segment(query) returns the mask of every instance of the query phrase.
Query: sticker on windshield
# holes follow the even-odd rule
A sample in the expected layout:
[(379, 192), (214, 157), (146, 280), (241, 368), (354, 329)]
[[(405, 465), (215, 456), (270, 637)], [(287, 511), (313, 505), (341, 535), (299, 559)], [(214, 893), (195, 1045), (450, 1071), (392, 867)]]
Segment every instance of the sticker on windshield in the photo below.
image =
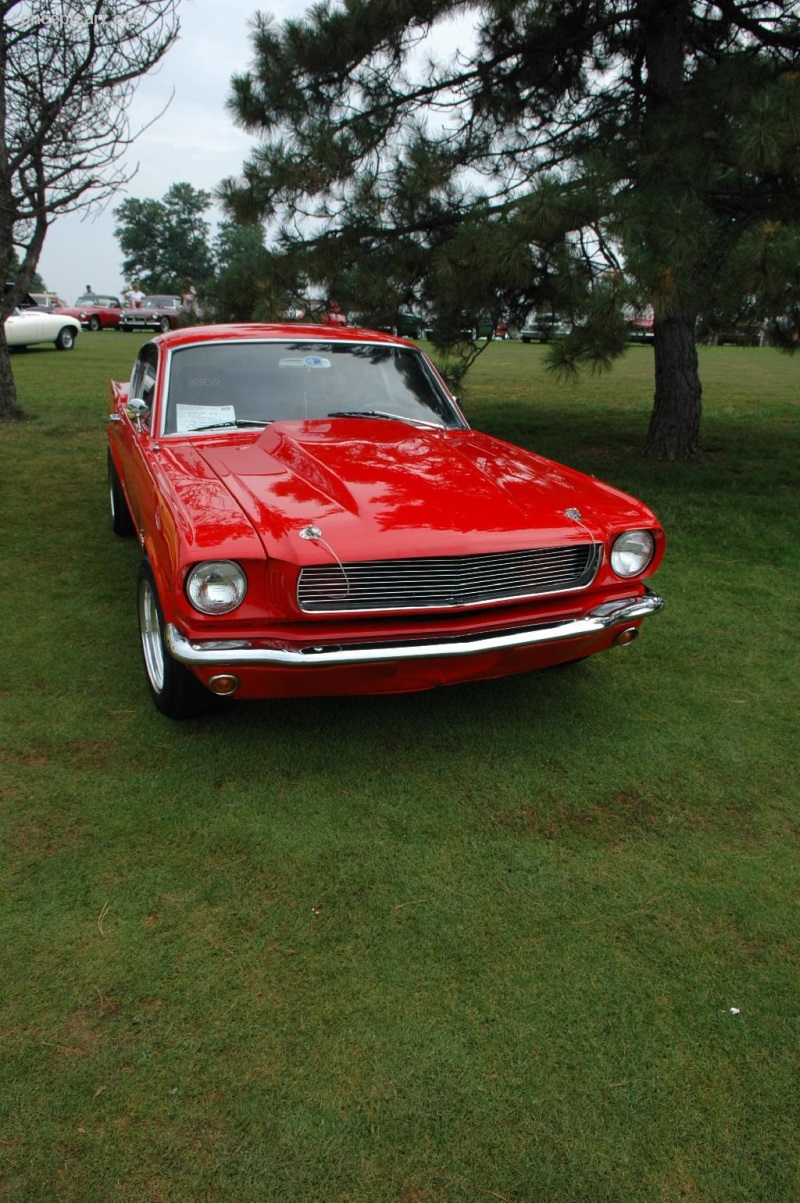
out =
[(279, 367), (284, 368), (300, 368), (323, 369), (332, 367), (329, 359), (316, 355), (305, 355), (307, 356), (285, 357), (279, 361)]
[(199, 429), (204, 427), (220, 425), (227, 423), (234, 423), (236, 419), (234, 406), (229, 405), (217, 406), (208, 406), (181, 404), (176, 404), (176, 432), (185, 432)]

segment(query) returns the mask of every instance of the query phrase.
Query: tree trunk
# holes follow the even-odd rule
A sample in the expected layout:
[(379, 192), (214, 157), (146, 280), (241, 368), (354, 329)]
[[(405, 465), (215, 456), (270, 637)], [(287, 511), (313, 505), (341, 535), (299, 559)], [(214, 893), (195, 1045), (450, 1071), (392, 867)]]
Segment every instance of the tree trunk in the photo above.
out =
[(10, 356), (3, 325), (0, 321), (0, 420), (18, 419), (23, 416), (22, 411), (17, 403), (16, 387), (11, 367)]
[(702, 410), (701, 398), (702, 394), (694, 332), (695, 316), (683, 313), (675, 316), (656, 318), (654, 322), (655, 386), (654, 407), (643, 451), (645, 457), (662, 460), (686, 460), (696, 455)]

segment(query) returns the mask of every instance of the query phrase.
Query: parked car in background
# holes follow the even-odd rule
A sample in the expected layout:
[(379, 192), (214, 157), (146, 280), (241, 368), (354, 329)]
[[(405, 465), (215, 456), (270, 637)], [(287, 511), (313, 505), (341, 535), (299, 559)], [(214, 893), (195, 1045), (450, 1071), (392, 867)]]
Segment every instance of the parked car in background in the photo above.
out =
[(761, 345), (763, 341), (764, 328), (754, 323), (741, 323), (723, 329), (713, 330), (708, 333), (705, 340), (709, 346), (740, 346), (753, 347)]
[(435, 318), (430, 320), (421, 333), (422, 337), (437, 345), (446, 345), (451, 342), (471, 343), (478, 339), (479, 333), (477, 326), (468, 325), (466, 319), (463, 326), (456, 328)]
[(66, 302), (55, 293), (41, 292), (34, 292), (29, 294), (31, 299), (36, 307), (50, 311), (54, 309), (62, 309), (66, 307)]
[(193, 714), (210, 694), (241, 699), (406, 692), (552, 667), (633, 642), (644, 619), (664, 604), (645, 584), (664, 556), (664, 533), (654, 514), (640, 502), (589, 476), (471, 429), (431, 361), (410, 340), (361, 329), (284, 324), (191, 327), (159, 335), (140, 349), (129, 383), (111, 382), (108, 463), (111, 524), (117, 535), (138, 534), (143, 552), (137, 592), (140, 641), (149, 692), (157, 708), (174, 719)]
[(72, 350), (81, 328), (80, 321), (68, 315), (48, 312), (34, 303), (32, 296), (28, 294), (10, 316), (5, 320), (4, 327), (7, 345), (12, 348), (24, 347), (40, 343), (52, 342), (58, 350)]
[(338, 302), (312, 298), (304, 306), (296, 305), (285, 311), (282, 316), (283, 320), (290, 322), (314, 322), (322, 325), (343, 326), (350, 324), (358, 324), (358, 315), (348, 315), (343, 312)]
[(508, 333), (505, 321), (502, 318), (495, 322), (490, 318), (482, 318), (478, 323), (476, 334), (477, 339), (497, 339), (502, 340), (506, 338)]
[(781, 323), (772, 324), (761, 311), (756, 297), (745, 297), (738, 309), (730, 310), (718, 308), (709, 310), (700, 314), (695, 327), (695, 335), (697, 343), (712, 346), (729, 346), (752, 347), (767, 344)]
[(178, 327), (181, 316), (185, 311), (181, 296), (175, 295), (150, 295), (145, 297), (139, 307), (125, 306), (120, 317), (119, 327), (122, 331), (149, 330), (164, 332)]
[(398, 314), (397, 321), (397, 332), (400, 336), (412, 339), (417, 340), (424, 336), (424, 332), (426, 321), (422, 315), (411, 311), (403, 310)]
[(93, 331), (104, 329), (115, 329), (119, 327), (123, 309), (122, 303), (119, 297), (109, 294), (99, 294), (89, 293), (78, 297), (74, 306), (58, 308), (59, 313), (74, 317), (80, 322), (81, 326)]
[(348, 323), (355, 327), (367, 328), (415, 340), (425, 337), (425, 330), (427, 319), (418, 314), (405, 310), (391, 315), (384, 313), (372, 319), (366, 314), (352, 313), (348, 314)]
[(522, 343), (529, 343), (534, 342), (547, 343), (556, 338), (564, 337), (570, 333), (571, 327), (567, 319), (555, 313), (535, 314), (521, 331), (520, 336)]
[(631, 310), (625, 314), (628, 328), (628, 342), (643, 344), (652, 344), (654, 340), (654, 315), (652, 309), (648, 309), (640, 312)]

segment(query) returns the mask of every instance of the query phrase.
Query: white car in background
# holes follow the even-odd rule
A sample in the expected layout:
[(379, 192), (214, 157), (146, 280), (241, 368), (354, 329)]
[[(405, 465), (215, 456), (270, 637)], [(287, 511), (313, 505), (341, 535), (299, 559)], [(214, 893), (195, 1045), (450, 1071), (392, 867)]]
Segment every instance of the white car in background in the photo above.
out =
[(36, 306), (32, 299), (28, 296), (5, 321), (4, 326), (7, 345), (11, 348), (41, 343), (52, 342), (58, 350), (72, 350), (81, 328), (80, 321), (70, 316), (54, 314)]
[(31, 299), (38, 308), (50, 311), (56, 308), (62, 308), (66, 306), (66, 302), (55, 293), (42, 292), (38, 293), (33, 292), (29, 294)]

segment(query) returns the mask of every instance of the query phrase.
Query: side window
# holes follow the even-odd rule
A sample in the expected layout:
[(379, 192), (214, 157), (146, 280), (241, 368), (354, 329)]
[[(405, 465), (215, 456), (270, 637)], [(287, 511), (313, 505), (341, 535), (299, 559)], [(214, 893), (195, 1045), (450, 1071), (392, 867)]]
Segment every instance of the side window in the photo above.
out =
[[(151, 410), (154, 400), (158, 361), (158, 352), (152, 344), (147, 344), (141, 350), (135, 364), (130, 383), (129, 394), (130, 399), (142, 399)], [(144, 425), (150, 425), (146, 421)]]

